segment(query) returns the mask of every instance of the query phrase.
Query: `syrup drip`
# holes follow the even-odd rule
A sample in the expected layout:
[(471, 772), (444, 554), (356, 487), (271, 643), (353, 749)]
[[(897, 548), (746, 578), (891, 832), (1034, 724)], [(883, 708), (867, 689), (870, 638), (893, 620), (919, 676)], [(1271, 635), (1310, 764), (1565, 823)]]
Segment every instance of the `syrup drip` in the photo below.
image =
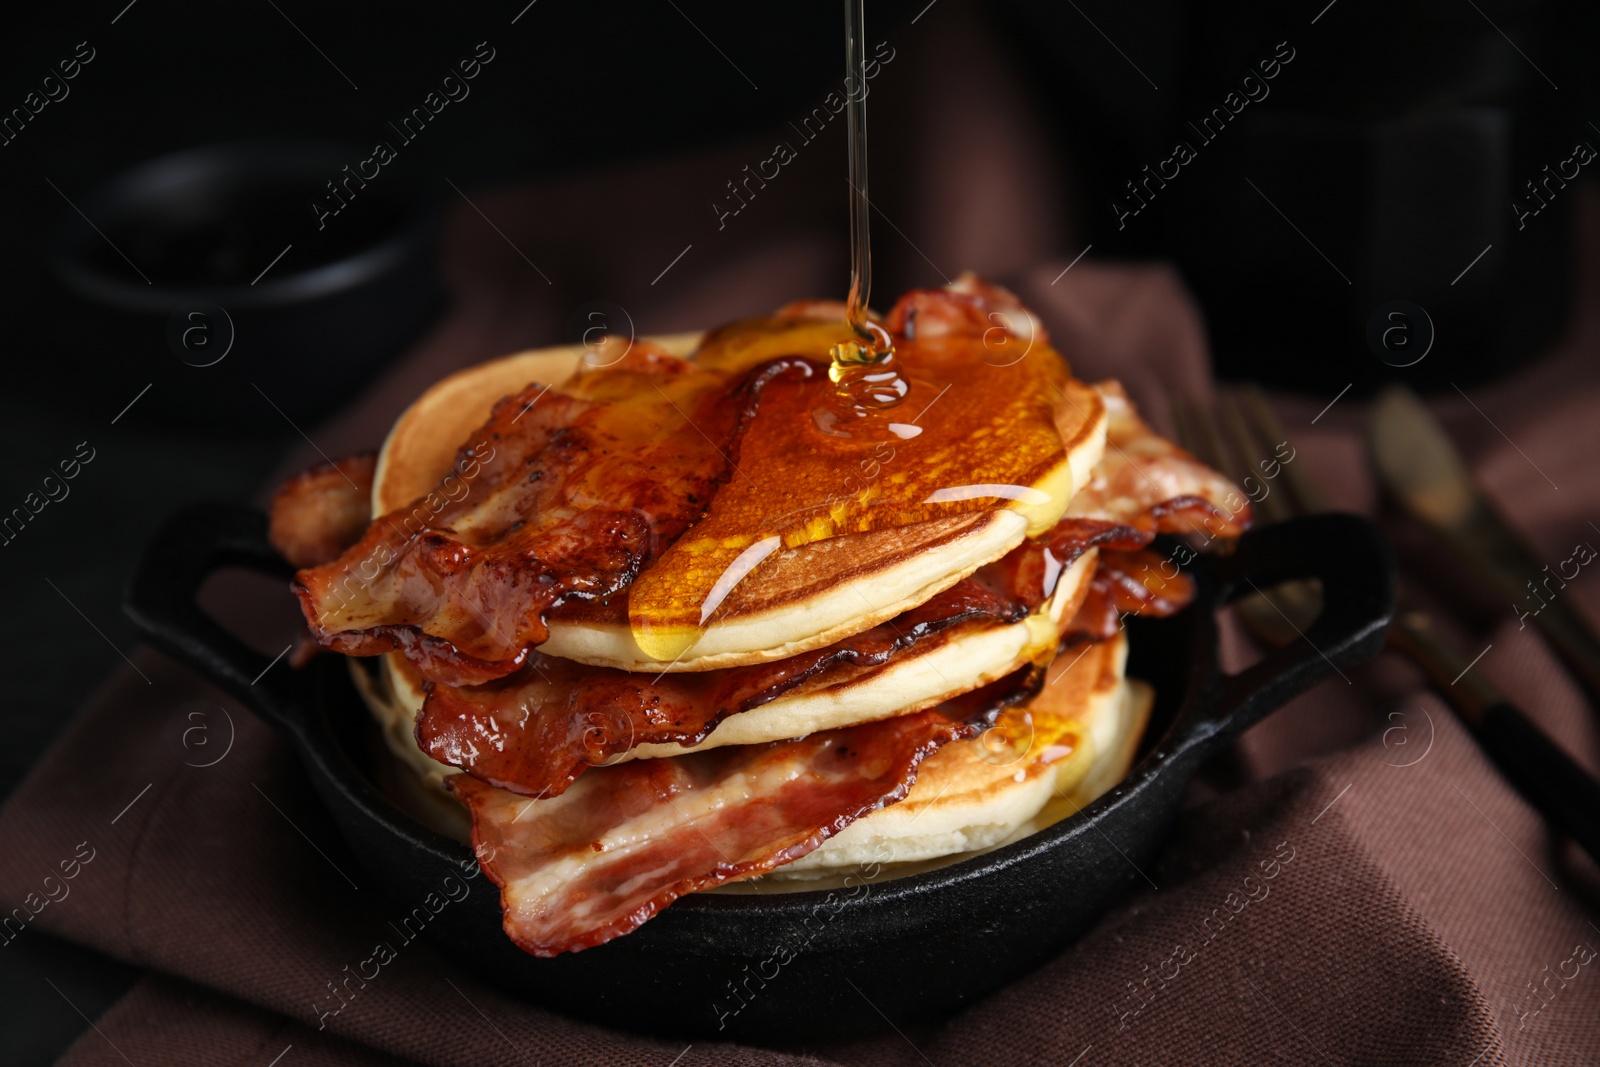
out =
[(813, 420), (819, 430), (832, 436), (885, 440), (902, 435), (887, 430), (881, 417), (906, 398), (911, 383), (901, 374), (891, 335), (868, 317), (871, 285), (870, 214), (863, 45), (864, 35), (864, 0), (845, 0), (846, 30), (846, 82), (850, 201), (851, 278), (847, 301), (847, 321), (855, 337), (832, 346), (828, 375), (835, 388), (829, 402), (813, 410)]

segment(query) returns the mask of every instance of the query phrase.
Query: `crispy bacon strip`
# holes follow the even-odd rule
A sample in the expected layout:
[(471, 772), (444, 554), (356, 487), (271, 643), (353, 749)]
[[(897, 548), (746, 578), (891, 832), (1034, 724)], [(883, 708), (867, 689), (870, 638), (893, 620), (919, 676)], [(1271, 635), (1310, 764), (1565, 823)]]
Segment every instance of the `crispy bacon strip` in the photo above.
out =
[(589, 768), (614, 760), (639, 745), (669, 743), (696, 746), (727, 716), (763, 705), (802, 686), (832, 686), (880, 668), (924, 640), (965, 624), (1018, 622), (1043, 599), (1028, 602), (976, 575), (890, 621), (830, 646), (773, 662), (707, 672), (649, 675), (583, 665), (534, 653), (528, 664), (511, 677), (472, 688), (427, 683), (425, 703), (415, 725), (418, 744), (429, 756), (504, 790), (546, 797), (558, 795)]
[(957, 700), (917, 713), (765, 745), (731, 746), (673, 758), (635, 761), (593, 771), (557, 798), (531, 800), (459, 774), (449, 779), (450, 788), (469, 808), (479, 865), (501, 889), (505, 931), (518, 946), (539, 957), (586, 949), (632, 931), (686, 893), (757, 875), (807, 854), (855, 820), (905, 798), (923, 759), (946, 743), (975, 736), (1003, 707), (1037, 693), (1040, 672), (1028, 667)]
[(1126, 615), (1166, 617), (1184, 608), (1194, 596), (1193, 581), (1179, 571), (1174, 561), (1146, 548), (1158, 533), (1203, 536), (1207, 541), (1237, 537), (1252, 522), (1252, 506), (1228, 479), (1155, 432), (1138, 415), (1118, 382), (1096, 384), (1108, 412), (1107, 448), (1088, 485), (1072, 499), (1065, 519), (1045, 538), (1048, 556), (1067, 562), (1091, 544), (1101, 549), (1086, 598), (1066, 630), (1065, 641), (1106, 640), (1119, 630)]
[(600, 374), (581, 375), (560, 392), (536, 384), (498, 402), (489, 420), (460, 451), (455, 468), (429, 496), (372, 523), (362, 538), (334, 561), (297, 573), (295, 589), (312, 632), (324, 647), (355, 656), (400, 649), (429, 679), (460, 684), (478, 683), (509, 674), (526, 661), (529, 648), (547, 639), (544, 612), (570, 598), (599, 598), (624, 590), (639, 570), (692, 523), (728, 472), (727, 448), (751, 413), (763, 384), (791, 368), (786, 360), (769, 361), (734, 381), (727, 372), (700, 370), (638, 342), (622, 363)]
[(269, 540), (281, 555), (296, 568), (316, 566), (334, 559), (360, 539), (371, 517), (370, 501), (376, 462), (375, 454), (368, 452), (317, 465), (287, 480), (275, 494), (269, 509)]
[[(1048, 336), (1042, 322), (1009, 290), (983, 280), (971, 272), (964, 272), (945, 288), (912, 290), (903, 295), (891, 310), (886, 323), (890, 333), (911, 339), (953, 335), (985, 338), (986, 345), (1000, 362), (1011, 356), (1019, 357), (1035, 342), (1048, 345)], [(1005, 334), (1019, 342), (1009, 349)]]
[(1179, 570), (1169, 558), (1149, 549), (1132, 551), (1102, 551), (1084, 601), (1066, 629), (1063, 643), (1070, 644), (1083, 640), (1102, 641), (1111, 638), (1120, 629), (1126, 616), (1167, 617), (1183, 609), (1193, 598), (1195, 591), (1193, 580)]
[(1210, 538), (1234, 538), (1248, 527), (1253, 513), (1250, 503), (1232, 482), (1185, 450), (1160, 435), (1140, 418), (1119, 382), (1107, 381), (1094, 384), (1106, 407), (1108, 422), (1106, 451), (1087, 484), (1069, 501), (1067, 518), (1084, 518), (1124, 524), (1154, 533), (1203, 534)]

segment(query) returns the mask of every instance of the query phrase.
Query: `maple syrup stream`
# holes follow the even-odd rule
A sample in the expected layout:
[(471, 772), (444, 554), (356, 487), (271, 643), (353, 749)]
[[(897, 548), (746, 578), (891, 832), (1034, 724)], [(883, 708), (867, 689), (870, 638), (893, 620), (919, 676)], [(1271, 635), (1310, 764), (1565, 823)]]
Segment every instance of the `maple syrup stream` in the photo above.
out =
[(869, 200), (865, 79), (863, 75), (864, 51), (864, 0), (845, 0), (846, 32), (846, 102), (850, 208), (851, 271), (846, 316), (856, 338), (831, 347), (829, 375), (836, 388), (831, 410), (816, 413), (818, 427), (837, 436), (861, 436), (849, 427), (857, 420), (869, 418), (901, 402), (909, 390), (909, 383), (900, 373), (889, 333), (868, 318), (871, 289), (870, 204)]

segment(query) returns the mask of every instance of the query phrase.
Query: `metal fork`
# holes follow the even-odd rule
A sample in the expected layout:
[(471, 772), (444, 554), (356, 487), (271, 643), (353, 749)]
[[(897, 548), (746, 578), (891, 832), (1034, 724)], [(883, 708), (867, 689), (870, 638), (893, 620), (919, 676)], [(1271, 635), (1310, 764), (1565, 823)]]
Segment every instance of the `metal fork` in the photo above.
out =
[[(1277, 523), (1301, 514), (1310, 514), (1329, 510), (1324, 494), (1303, 467), (1294, 466), (1299, 453), (1292, 450), (1288, 462), (1277, 459), (1277, 450), (1291, 442), (1257, 385), (1245, 384), (1236, 393), (1219, 393), (1215, 411), (1200, 401), (1175, 401), (1171, 407), (1179, 443), (1241, 487), (1255, 508), (1258, 523)], [(1284, 646), (1302, 636), (1319, 615), (1322, 605), (1321, 583), (1313, 579), (1284, 582), (1268, 591), (1259, 590), (1234, 602), (1237, 617), (1256, 638), (1273, 647)]]

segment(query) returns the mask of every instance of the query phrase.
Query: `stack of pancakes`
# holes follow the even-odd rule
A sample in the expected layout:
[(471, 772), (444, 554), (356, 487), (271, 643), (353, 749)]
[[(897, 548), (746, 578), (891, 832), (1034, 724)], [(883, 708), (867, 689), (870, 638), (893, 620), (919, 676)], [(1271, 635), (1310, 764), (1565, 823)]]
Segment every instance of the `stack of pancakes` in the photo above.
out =
[[(1182, 607), (1184, 582), (1162, 595), (1129, 564), (1157, 530), (1182, 529), (1173, 516), (1217, 513), (1228, 484), (1148, 431), (1114, 382), (1094, 387), (1070, 379), (1036, 321), (1005, 292), (967, 279), (948, 290), (908, 294), (887, 321), (910, 348), (984, 336), (993, 311), (1004, 309), (1009, 339), (1041, 370), (1011, 379), (1040, 394), (1005, 401), (1045, 411), (1027, 484), (973, 476), (985, 451), (1007, 449), (1006, 424), (956, 410), (916, 426), (938, 397), (916, 391), (894, 433), (917, 444), (918, 472), (894, 469), (892, 446), (848, 490), (853, 505), (892, 495), (935, 463), (944, 465), (922, 502), (963, 501), (961, 509), (925, 508), (836, 530), (811, 524), (799, 537), (736, 540), (716, 525), (739, 494), (769, 501), (815, 457), (782, 449), (782, 393), (770, 393), (741, 434), (715, 498), (666, 546), (655, 546), (622, 593), (564, 599), (536, 619), (544, 639), (523, 649), (458, 585), (453, 592), (479, 617), (475, 647), (513, 649), (516, 669), (465, 655), (441, 672), (438, 650), (458, 651), (430, 629), (449, 607), (451, 576), (421, 571), (436, 587), (433, 621), (366, 626), (353, 645), (329, 623), (332, 569), (371, 564), (377, 528), (408, 516), (445, 516), (404, 542), (407, 552), (429, 537), (434, 557), (473, 560), (439, 495), (468, 466), (520, 418), (552, 389), (587, 398), (612, 395), (591, 347), (530, 351), (465, 370), (432, 386), (397, 421), (373, 464), (344, 463), (289, 483), (274, 508), (274, 542), (303, 569), (296, 586), (315, 636), (324, 646), (382, 659), (354, 673), (404, 775), (393, 785), (412, 809), (464, 837), (468, 810), (480, 862), (503, 889), (507, 932), (526, 950), (543, 955), (584, 948), (631, 930), (683, 892), (789, 890), (917, 871), (1005, 843), (1073, 812), (1115, 784), (1129, 768), (1153, 700), (1148, 687), (1124, 677), (1127, 648), (1119, 615)], [(678, 550), (680, 579), (685, 545), (720, 573), (695, 626), (640, 628), (638, 615)], [(738, 328), (600, 347), (622, 372), (654, 374), (674, 357), (712, 361), (745, 343)], [(335, 475), (369, 490), (371, 526), (360, 544)], [(808, 304), (752, 330), (755, 346), (779, 324), (817, 316)], [(557, 432), (545, 449), (571, 444)], [(703, 716), (682, 726), (683, 708)]]
[[(1120, 633), (1053, 662), (1041, 694), (975, 738), (948, 744), (924, 762), (906, 799), (854, 822), (807, 856), (771, 871), (767, 883), (871, 866), (892, 874), (995, 845), (1037, 827), (1041, 811), (1060, 818), (1088, 802), (1124, 776), (1153, 700), (1147, 685), (1123, 677), (1127, 643)], [(1014, 511), (996, 510), (815, 543), (777, 567), (755, 571), (726, 603), (730, 621), (746, 621), (768, 647), (730, 654), (716, 644), (669, 663), (646, 658), (622, 621), (595, 611), (551, 622), (543, 654), (645, 674), (725, 668), (774, 659), (823, 640), (828, 599), (842, 600), (848, 628), (859, 630), (896, 615), (1017, 547), (1028, 526)], [(725, 719), (695, 748), (660, 743), (635, 745), (622, 758), (669, 758), (725, 745), (762, 744), (917, 710), (1006, 676), (1023, 665), (1053, 656), (1062, 631), (1085, 597), (1096, 559), (1092, 549), (1064, 570), (1049, 601), (1021, 621), (968, 628), (857, 677), (788, 694)], [(562, 383), (594, 352), (579, 345), (526, 352), (467, 369), (430, 387), (398, 420), (379, 453), (372, 493), (372, 514), (397, 512), (428, 493), (452, 470), (458, 444), (483, 422), (496, 402), (532, 381)], [(441, 798), (444, 778), (458, 772), (421, 751), (414, 728), (424, 700), (423, 679), (400, 652), (385, 653), (379, 677), (359, 669), (358, 682), (393, 753)], [(1106, 416), (1097, 394), (1076, 382), (1057, 412), (1074, 488), (1085, 485), (1105, 450)], [(457, 804), (432, 804), (403, 783), (410, 804), (459, 836), (466, 826)], [(702, 334), (655, 339), (668, 353), (691, 356)]]

